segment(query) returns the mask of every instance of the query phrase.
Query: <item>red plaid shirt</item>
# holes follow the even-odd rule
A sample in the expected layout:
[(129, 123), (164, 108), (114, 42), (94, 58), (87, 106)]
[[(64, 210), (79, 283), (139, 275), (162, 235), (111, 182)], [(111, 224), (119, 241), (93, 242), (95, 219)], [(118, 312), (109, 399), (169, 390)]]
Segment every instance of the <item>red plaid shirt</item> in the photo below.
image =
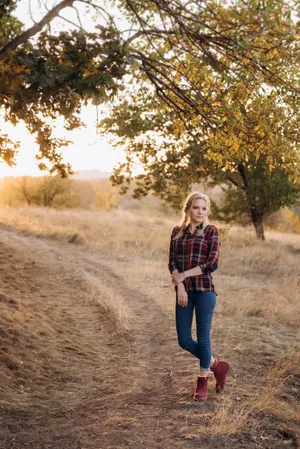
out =
[[(203, 274), (187, 278), (184, 282), (187, 291), (215, 291), (211, 273), (217, 269), (218, 265), (219, 251), (220, 243), (218, 230), (214, 225), (209, 225), (205, 228), (203, 236), (196, 236), (196, 230), (192, 235), (188, 227), (184, 228), (182, 237), (175, 239), (174, 238), (178, 232), (178, 226), (173, 229), (171, 236), (169, 256), (169, 270), (171, 274), (176, 268), (180, 272), (186, 271), (199, 265), (202, 270)], [(197, 228), (201, 226), (200, 224)]]

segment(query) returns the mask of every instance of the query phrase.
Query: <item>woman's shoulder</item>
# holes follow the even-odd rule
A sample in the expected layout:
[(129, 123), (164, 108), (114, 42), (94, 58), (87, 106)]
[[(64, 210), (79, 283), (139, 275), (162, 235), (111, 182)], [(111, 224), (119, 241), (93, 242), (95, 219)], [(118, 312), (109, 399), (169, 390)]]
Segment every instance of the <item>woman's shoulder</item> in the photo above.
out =
[(206, 233), (209, 235), (214, 234), (218, 235), (219, 232), (217, 226), (213, 225), (214, 224), (209, 224), (205, 229)]
[(209, 223), (207, 227), (208, 228), (211, 230), (218, 230), (217, 226), (213, 224)]
[(180, 226), (178, 225), (174, 227), (171, 233), (171, 238), (174, 238), (178, 233), (180, 229)]

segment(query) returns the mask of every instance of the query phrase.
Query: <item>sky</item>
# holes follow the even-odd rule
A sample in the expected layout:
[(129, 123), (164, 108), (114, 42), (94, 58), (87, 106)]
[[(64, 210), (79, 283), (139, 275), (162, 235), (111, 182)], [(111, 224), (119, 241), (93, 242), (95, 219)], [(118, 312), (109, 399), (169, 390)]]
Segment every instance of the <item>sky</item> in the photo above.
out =
[[(54, 133), (56, 137), (65, 137), (75, 143), (61, 149), (65, 162), (71, 163), (74, 171), (94, 169), (111, 172), (114, 166), (125, 160), (124, 149), (114, 149), (109, 143), (107, 138), (102, 137), (97, 134), (96, 123), (96, 107), (91, 105), (85, 108), (82, 114), (83, 120), (87, 126), (70, 132), (65, 131), (61, 124), (58, 125)], [(21, 142), (18, 155), (16, 159), (17, 165), (11, 169), (6, 163), (0, 163), (0, 177), (11, 176), (20, 176), (29, 175), (34, 176), (45, 175), (45, 172), (41, 172), (36, 165), (40, 162), (36, 160), (35, 155), (39, 149), (35, 141), (34, 136), (28, 133), (24, 124), (20, 123), (15, 127), (9, 123), (0, 119), (0, 128), (2, 132), (8, 134), (11, 139)]]
[[(114, 166), (121, 162), (125, 161), (125, 154), (123, 149), (113, 149), (109, 142), (109, 138), (98, 136), (96, 128), (96, 107), (92, 105), (83, 108), (81, 118), (87, 127), (68, 132), (63, 129), (62, 122), (58, 124), (54, 136), (63, 137), (74, 142), (67, 147), (61, 149), (65, 162), (71, 163), (74, 171), (94, 169), (111, 172)], [(0, 129), (2, 133), (7, 133), (12, 141), (20, 141), (19, 153), (16, 159), (17, 165), (11, 168), (4, 163), (0, 163), (0, 177), (9, 176), (21, 176), (26, 175), (37, 176), (46, 174), (38, 169), (37, 165), (40, 161), (36, 160), (35, 155), (38, 149), (33, 136), (29, 134), (23, 124), (19, 124), (15, 127), (5, 121), (0, 116)], [(21, 1), (17, 10), (17, 15), (25, 25), (26, 29), (32, 25), (32, 21), (29, 13), (29, 0)], [(36, 21), (40, 20), (43, 16), (44, 10), (40, 4), (39, 0), (31, 0), (31, 11), (33, 16)], [(71, 16), (76, 13), (68, 7), (62, 14), (71, 19), (77, 19)], [(69, 26), (64, 22), (60, 22), (60, 26)], [(54, 21), (53, 27), (57, 26)], [(48, 2), (49, 6), (52, 2)]]

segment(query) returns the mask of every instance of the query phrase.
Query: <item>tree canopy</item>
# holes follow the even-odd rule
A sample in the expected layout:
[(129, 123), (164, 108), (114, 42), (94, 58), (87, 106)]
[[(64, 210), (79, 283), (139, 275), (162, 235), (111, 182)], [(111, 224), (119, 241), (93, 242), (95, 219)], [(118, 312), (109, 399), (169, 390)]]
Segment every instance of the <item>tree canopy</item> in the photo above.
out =
[[(299, 134), (299, 32), (297, 27), (298, 13), (295, 2), (284, 0), (237, 0), (227, 3), (214, 1), (150, 0), (68, 0), (48, 2), (44, 17), (27, 28), (13, 14), (20, 1), (4, 0), (0, 5), (0, 99), (5, 118), (15, 124), (23, 120), (29, 131), (35, 135), (39, 146), (38, 159), (47, 158), (52, 164), (52, 172), (59, 172), (65, 177), (72, 169), (65, 164), (60, 153), (60, 147), (69, 143), (63, 139), (57, 139), (52, 133), (51, 120), (63, 115), (67, 129), (81, 126), (80, 113), (82, 106), (91, 100), (96, 104), (116, 102), (125, 95), (124, 87), (131, 83), (128, 93), (136, 101), (141, 93), (135, 83), (141, 84), (146, 93), (156, 94), (167, 123), (175, 123), (177, 136), (187, 131), (192, 135), (195, 129), (201, 134), (201, 142), (207, 134), (215, 138), (215, 145), (233, 130), (235, 135), (248, 137), (253, 132), (261, 133), (261, 144), (253, 150), (257, 157), (264, 152), (265, 129), (261, 120), (244, 111), (248, 97), (250, 102), (264, 103), (264, 113), (268, 114), (267, 97), (271, 103), (276, 96), (278, 105), (288, 112), (286, 119), (296, 138)], [(0, 142), (0, 158), (12, 164), (17, 145), (9, 140), (8, 136), (2, 135)], [(269, 165), (280, 160), (288, 170), (292, 169), (292, 161), (288, 154), (282, 155), (277, 146), (267, 155)], [(240, 147), (231, 142), (219, 163), (230, 154), (238, 151)], [(68, 30), (61, 30), (56, 19), (64, 17)], [(84, 25), (88, 16), (94, 24), (92, 31)], [(118, 11), (116, 21), (110, 12), (113, 8)], [(69, 11), (75, 11), (76, 19), (70, 20)], [(217, 150), (212, 150), (212, 160), (216, 159)], [(256, 91), (256, 101), (251, 95)]]
[[(115, 170), (114, 183), (123, 186), (124, 192), (130, 183), (134, 161), (138, 160), (144, 168), (144, 174), (139, 175), (135, 196), (139, 197), (152, 190), (160, 197), (178, 208), (193, 183), (206, 179), (212, 184), (227, 184), (227, 215), (232, 216), (245, 211), (250, 215), (258, 236), (264, 239), (263, 216), (283, 206), (293, 204), (299, 199), (299, 143), (300, 139), (299, 92), (299, 40), (298, 27), (289, 5), (279, 1), (270, 3), (237, 1), (231, 6), (227, 5), (213, 9), (214, 25), (222, 34), (227, 23), (226, 34), (229, 40), (241, 40), (239, 51), (228, 55), (215, 48), (212, 52), (214, 62), (205, 54), (189, 52), (173, 54), (169, 47), (162, 47), (160, 61), (164, 61), (163, 56), (172, 59), (172, 69), (165, 76), (174, 83), (174, 93), (168, 90), (169, 84), (162, 88), (151, 80), (151, 74), (136, 70), (134, 88), (128, 88), (125, 95), (113, 104), (110, 117), (102, 121), (102, 130), (116, 135), (115, 143), (125, 145), (127, 152), (127, 162)], [(193, 100), (196, 106), (179, 99), (177, 88), (178, 84), (182, 87), (185, 96)], [(253, 61), (264, 61), (262, 69), (253, 65)], [(223, 207), (219, 214), (226, 211)]]

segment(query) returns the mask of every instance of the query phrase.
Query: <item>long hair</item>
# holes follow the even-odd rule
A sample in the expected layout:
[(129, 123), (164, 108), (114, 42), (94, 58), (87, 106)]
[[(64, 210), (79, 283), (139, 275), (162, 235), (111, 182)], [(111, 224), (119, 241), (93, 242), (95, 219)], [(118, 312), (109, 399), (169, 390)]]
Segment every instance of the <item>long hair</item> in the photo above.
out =
[[(188, 212), (193, 208), (194, 202), (198, 199), (202, 199), (206, 202), (207, 210), (209, 215), (211, 203), (208, 196), (200, 192), (193, 192), (187, 197), (184, 205), (182, 211), (182, 219), (179, 225), (178, 232), (174, 238), (176, 240), (182, 237), (184, 228), (190, 223), (190, 218)], [(206, 217), (203, 222), (201, 228), (198, 229), (197, 236), (203, 236), (205, 228), (209, 225), (208, 218)]]

